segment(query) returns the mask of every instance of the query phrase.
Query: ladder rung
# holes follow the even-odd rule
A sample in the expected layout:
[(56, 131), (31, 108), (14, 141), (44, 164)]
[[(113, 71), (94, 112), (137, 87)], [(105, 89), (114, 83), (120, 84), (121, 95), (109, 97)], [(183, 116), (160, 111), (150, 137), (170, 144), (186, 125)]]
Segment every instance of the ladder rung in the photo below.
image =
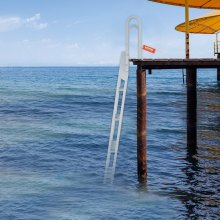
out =
[(120, 118), (120, 114), (116, 114), (115, 116), (115, 120), (118, 120), (118, 122)]
[(111, 148), (111, 152), (114, 153), (116, 148), (116, 141), (112, 141)]
[(123, 92), (124, 90), (124, 88), (119, 88), (119, 92)]
[(113, 167), (108, 167), (106, 171), (105, 172), (105, 177), (106, 179), (110, 179), (112, 176), (113, 171)]
[(112, 173), (113, 167), (108, 167), (106, 171), (107, 176), (108, 175)]

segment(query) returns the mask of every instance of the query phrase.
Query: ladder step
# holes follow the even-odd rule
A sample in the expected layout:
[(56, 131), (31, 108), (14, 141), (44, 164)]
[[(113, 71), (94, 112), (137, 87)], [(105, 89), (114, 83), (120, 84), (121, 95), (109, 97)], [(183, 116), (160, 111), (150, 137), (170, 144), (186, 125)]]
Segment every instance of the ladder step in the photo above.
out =
[(108, 167), (108, 168), (105, 172), (105, 178), (107, 179), (111, 179), (112, 178), (113, 168), (114, 167)]
[(119, 121), (120, 119), (120, 114), (116, 114), (115, 116), (115, 120)]
[(111, 166), (109, 166), (107, 170), (107, 172), (108, 174), (112, 172), (113, 171), (113, 167)]
[(119, 88), (119, 92), (123, 92), (124, 90), (124, 88)]
[(116, 145), (116, 141), (112, 141), (111, 148), (111, 153), (115, 153)]

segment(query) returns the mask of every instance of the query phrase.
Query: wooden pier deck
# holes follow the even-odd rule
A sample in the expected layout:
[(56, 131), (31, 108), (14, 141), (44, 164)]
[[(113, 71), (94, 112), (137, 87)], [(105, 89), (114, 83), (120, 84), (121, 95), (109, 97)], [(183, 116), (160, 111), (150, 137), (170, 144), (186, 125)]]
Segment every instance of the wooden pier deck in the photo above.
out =
[(153, 69), (186, 69), (186, 90), (187, 98), (186, 102), (187, 130), (187, 147), (189, 152), (192, 152), (193, 155), (197, 150), (197, 69), (204, 68), (217, 68), (217, 81), (220, 81), (220, 53), (217, 59), (130, 59), (133, 64), (137, 66), (136, 79), (137, 77), (137, 162), (138, 178), (140, 183), (145, 184), (147, 180), (147, 137), (147, 118), (147, 98), (146, 75), (146, 70), (150, 75)]
[(142, 66), (142, 69), (174, 69), (193, 68), (216, 68), (220, 67), (220, 59), (130, 59), (131, 63), (132, 61), (134, 65)]

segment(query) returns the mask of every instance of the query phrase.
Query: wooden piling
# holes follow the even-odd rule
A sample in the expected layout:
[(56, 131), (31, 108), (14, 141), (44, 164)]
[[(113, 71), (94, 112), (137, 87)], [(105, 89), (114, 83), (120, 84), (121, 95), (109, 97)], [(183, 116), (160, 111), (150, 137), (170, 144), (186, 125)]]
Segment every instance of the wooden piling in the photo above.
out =
[[(217, 81), (220, 81), (220, 67), (218, 67), (217, 70)], [(220, 54), (219, 55), (218, 53), (217, 58), (220, 59)], [(219, 60), (219, 62), (220, 62), (220, 61)]]
[(186, 69), (186, 74), (187, 94), (187, 146), (190, 147), (196, 148), (197, 144), (197, 85), (196, 87), (197, 81), (197, 70), (195, 67), (191, 67)]
[(141, 186), (146, 186), (147, 176), (147, 160), (146, 127), (146, 102), (147, 104), (146, 95), (146, 70), (150, 70), (149, 73), (153, 70), (158, 69), (187, 69), (186, 73), (187, 95), (187, 142), (189, 155), (195, 155), (197, 148), (197, 93), (196, 88), (197, 68), (220, 68), (220, 64), (219, 59), (131, 59), (134, 65), (137, 65), (137, 159), (138, 179)]
[(142, 69), (142, 65), (138, 65), (137, 70), (137, 162), (138, 180), (140, 184), (145, 184), (147, 180), (147, 153), (146, 134), (146, 110), (147, 106), (146, 93), (146, 70)]

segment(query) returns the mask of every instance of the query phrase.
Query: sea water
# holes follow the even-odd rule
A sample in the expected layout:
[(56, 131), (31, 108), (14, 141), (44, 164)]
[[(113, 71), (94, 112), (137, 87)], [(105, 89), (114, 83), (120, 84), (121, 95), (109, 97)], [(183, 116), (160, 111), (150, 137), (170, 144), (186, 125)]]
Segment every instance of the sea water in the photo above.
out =
[(103, 184), (104, 169), (107, 151), (118, 71), (118, 67), (50, 67), (34, 68), (13, 67), (0, 69), (0, 220), (47, 220), (122, 219), (218, 219), (220, 211), (220, 115), (220, 87), (216, 80), (216, 70), (199, 70), (198, 75), (198, 146), (195, 152), (187, 148), (186, 137), (186, 85), (182, 83), (182, 70), (154, 70), (152, 75), (147, 75), (147, 114), (148, 180), (146, 189), (140, 188), (137, 181), (136, 162), (136, 77), (135, 68), (131, 66), (126, 101), (114, 185)]

